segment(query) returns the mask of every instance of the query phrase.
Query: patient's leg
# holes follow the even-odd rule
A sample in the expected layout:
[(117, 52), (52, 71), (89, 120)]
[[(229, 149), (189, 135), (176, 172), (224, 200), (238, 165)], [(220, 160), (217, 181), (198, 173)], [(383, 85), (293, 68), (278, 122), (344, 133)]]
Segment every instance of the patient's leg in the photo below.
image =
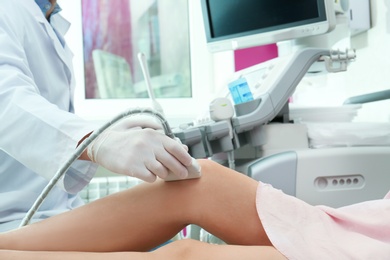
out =
[(143, 253), (137, 252), (117, 252), (109, 253), (77, 252), (51, 252), (29, 251), (16, 251), (0, 250), (0, 259), (15, 260), (123, 260), (121, 259), (154, 260), (166, 259), (173, 260), (183, 260), (215, 259), (234, 260), (239, 259), (252, 260), (259, 260), (263, 259), (270, 260), (287, 260), (284, 256), (274, 248), (270, 246), (248, 246), (226, 245), (213, 245), (198, 241), (186, 239), (173, 242), (152, 252)]
[(249, 177), (233, 171), (209, 160), (200, 160), (203, 175), (200, 179), (184, 181), (170, 182), (161, 181), (151, 184), (143, 184), (129, 190), (112, 195), (74, 210), (5, 234), (0, 234), (0, 249), (67, 251), (146, 251), (158, 245), (171, 238), (189, 223), (197, 224), (229, 243), (239, 245), (271, 245), (264, 231), (256, 211), (255, 200), (257, 182)]

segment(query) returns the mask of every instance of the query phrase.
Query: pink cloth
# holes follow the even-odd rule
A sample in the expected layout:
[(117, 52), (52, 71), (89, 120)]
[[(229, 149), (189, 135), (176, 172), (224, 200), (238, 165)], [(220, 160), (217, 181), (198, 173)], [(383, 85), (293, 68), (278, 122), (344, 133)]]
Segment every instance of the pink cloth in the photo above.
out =
[(336, 209), (324, 206), (312, 206), (292, 196), (287, 195), (269, 185), (260, 182), (258, 186), (256, 204), (258, 213), (266, 232), (274, 246), (289, 259), (327, 259), (335, 259), (339, 260), (348, 259), (390, 259), (390, 191), (384, 199), (364, 202)]

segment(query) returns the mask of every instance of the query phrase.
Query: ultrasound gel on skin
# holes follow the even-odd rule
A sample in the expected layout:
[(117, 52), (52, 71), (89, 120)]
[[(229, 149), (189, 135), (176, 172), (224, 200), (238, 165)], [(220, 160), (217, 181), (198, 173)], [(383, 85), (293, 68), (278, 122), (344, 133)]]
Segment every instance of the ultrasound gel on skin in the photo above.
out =
[(238, 104), (253, 100), (253, 96), (250, 89), (248, 84), (245, 78), (240, 78), (228, 84), (228, 87), (232, 97), (234, 104)]

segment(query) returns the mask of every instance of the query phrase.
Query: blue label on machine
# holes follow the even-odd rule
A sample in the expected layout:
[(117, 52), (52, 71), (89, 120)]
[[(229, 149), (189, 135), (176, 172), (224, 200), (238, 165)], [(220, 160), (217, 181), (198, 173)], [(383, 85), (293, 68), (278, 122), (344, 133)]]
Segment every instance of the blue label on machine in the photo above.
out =
[(253, 100), (253, 97), (251, 91), (247, 82), (245, 78), (241, 78), (237, 80), (232, 82), (228, 85), (230, 93), (231, 93), (234, 104), (238, 104)]

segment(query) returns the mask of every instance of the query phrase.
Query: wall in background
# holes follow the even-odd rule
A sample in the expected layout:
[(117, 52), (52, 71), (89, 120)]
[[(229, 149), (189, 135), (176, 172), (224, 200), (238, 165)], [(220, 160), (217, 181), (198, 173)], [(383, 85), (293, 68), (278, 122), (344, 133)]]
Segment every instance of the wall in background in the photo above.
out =
[(243, 49), (234, 51), (234, 61), (235, 61), (234, 65), (235, 71), (238, 71), (243, 69), (257, 64), (277, 57), (278, 56), (278, 52), (277, 45), (275, 44), (270, 44), (268, 45), (260, 46)]
[[(305, 78), (298, 87), (293, 100), (299, 104), (315, 106), (327, 106), (342, 105), (343, 101), (348, 98), (353, 96), (366, 94), (378, 91), (390, 89), (390, 37), (389, 0), (371, 0), (371, 20), (372, 28), (365, 32), (352, 36), (350, 43), (350, 47), (356, 50), (356, 60), (349, 65), (346, 72), (326, 74), (326, 75)], [(389, 122), (390, 112), (390, 100), (381, 101), (363, 104), (354, 121), (363, 122)]]

